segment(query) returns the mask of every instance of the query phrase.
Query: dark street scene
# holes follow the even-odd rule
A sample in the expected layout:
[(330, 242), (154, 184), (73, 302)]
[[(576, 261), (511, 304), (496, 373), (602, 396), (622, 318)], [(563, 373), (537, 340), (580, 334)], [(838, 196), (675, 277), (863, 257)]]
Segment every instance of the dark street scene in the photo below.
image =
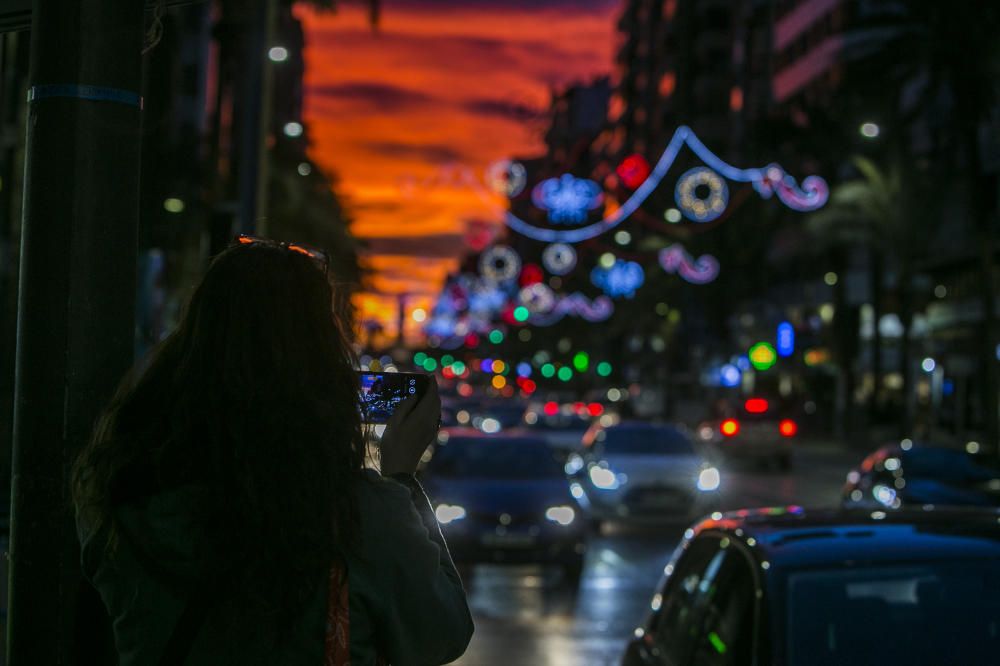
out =
[(0, 666), (436, 666), (986, 666), (1000, 662), (1000, 3), (973, 0), (0, 0)]

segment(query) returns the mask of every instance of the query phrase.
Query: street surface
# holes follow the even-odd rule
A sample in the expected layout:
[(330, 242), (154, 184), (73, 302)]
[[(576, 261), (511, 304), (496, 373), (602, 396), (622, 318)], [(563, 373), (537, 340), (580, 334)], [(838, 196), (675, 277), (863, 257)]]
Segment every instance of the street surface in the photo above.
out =
[[(528, 566), (477, 565), (472, 580), (466, 582), (477, 629), (467, 652), (456, 664), (462, 666), (600, 666), (617, 665), (626, 641), (643, 621), (660, 574), (687, 525), (679, 524), (653, 528), (607, 527), (601, 536), (593, 537), (588, 548), (585, 568), (579, 589), (571, 589), (561, 579), (561, 571)], [(748, 464), (731, 469), (723, 467), (722, 510), (764, 506), (796, 504), (809, 507), (836, 503), (847, 472), (863, 456), (835, 449), (832, 445), (806, 445), (796, 452), (795, 467), (787, 474), (757, 469)]]

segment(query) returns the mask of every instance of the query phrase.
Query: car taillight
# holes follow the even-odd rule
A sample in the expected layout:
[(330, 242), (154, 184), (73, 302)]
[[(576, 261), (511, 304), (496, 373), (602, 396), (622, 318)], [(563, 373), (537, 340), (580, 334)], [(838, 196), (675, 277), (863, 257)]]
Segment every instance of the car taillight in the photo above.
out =
[(791, 437), (796, 435), (798, 428), (796, 422), (790, 419), (785, 419), (779, 422), (779, 430), (781, 434), (786, 437)]
[(769, 405), (767, 400), (762, 398), (752, 398), (745, 401), (744, 408), (748, 413), (757, 414), (765, 413), (768, 409)]
[(735, 436), (739, 431), (739, 424), (737, 420), (733, 419), (726, 419), (721, 424), (720, 429), (723, 434), (727, 436)]

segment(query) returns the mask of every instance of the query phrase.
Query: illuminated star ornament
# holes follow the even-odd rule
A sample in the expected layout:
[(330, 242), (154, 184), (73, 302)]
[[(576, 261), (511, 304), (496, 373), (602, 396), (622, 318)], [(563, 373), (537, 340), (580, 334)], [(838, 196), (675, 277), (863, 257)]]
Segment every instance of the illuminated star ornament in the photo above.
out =
[(578, 224), (585, 221), (589, 212), (599, 206), (603, 200), (603, 194), (599, 185), (591, 180), (577, 178), (570, 174), (564, 174), (560, 177), (544, 180), (535, 187), (532, 193), (532, 201), (538, 208), (547, 211), (549, 221), (555, 224)]
[(612, 266), (605, 268), (601, 266), (595, 267), (591, 273), (591, 281), (607, 295), (613, 298), (623, 296), (627, 298), (633, 298), (635, 291), (644, 283), (644, 272), (641, 266), (634, 262), (618, 259)]
[[(577, 243), (600, 235), (618, 226), (635, 212), (661, 183), (685, 145), (704, 163), (707, 172), (696, 169), (686, 173), (691, 189), (690, 210), (685, 212), (693, 221), (706, 222), (713, 218), (698, 219), (698, 211), (705, 207), (703, 215), (719, 217), (728, 201), (728, 187), (723, 188), (726, 180), (751, 184), (761, 198), (768, 199), (774, 196), (791, 209), (802, 212), (815, 210), (825, 205), (829, 197), (829, 189), (825, 180), (818, 176), (808, 176), (799, 184), (777, 164), (753, 168), (738, 168), (724, 161), (707, 148), (688, 126), (681, 126), (676, 131), (659, 159), (647, 177), (619, 207), (599, 221), (573, 228), (544, 228), (528, 222), (508, 210), (505, 223), (517, 233), (546, 243)], [(560, 225), (584, 224), (588, 212), (599, 206), (603, 197), (596, 183), (567, 174), (557, 179), (549, 179), (537, 185), (531, 197), (536, 206), (547, 211), (549, 222)], [(698, 179), (706, 179), (707, 195), (699, 194)], [(630, 176), (640, 165), (631, 162), (625, 170)], [(721, 202), (722, 210), (716, 208)]]

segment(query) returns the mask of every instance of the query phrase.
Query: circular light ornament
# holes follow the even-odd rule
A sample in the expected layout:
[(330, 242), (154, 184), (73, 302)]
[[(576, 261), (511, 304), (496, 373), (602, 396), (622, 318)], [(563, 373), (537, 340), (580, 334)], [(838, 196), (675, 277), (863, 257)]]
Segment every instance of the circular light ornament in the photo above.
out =
[(485, 174), (487, 182), (491, 188), (498, 193), (510, 197), (515, 197), (523, 191), (527, 181), (525, 167), (518, 162), (505, 159), (491, 163), (487, 168)]
[(777, 358), (777, 354), (773, 346), (765, 342), (759, 342), (751, 347), (748, 354), (751, 365), (756, 369), (760, 371), (764, 371), (772, 367), (776, 362)]
[(480, 274), (489, 281), (496, 283), (506, 282), (514, 279), (519, 275), (521, 268), (521, 261), (516, 251), (506, 245), (496, 245), (486, 250), (481, 256), (479, 263)]
[(560, 277), (572, 271), (576, 264), (577, 260), (576, 252), (572, 246), (564, 243), (554, 243), (545, 248), (542, 259), (545, 267), (549, 272)]
[(543, 283), (535, 283), (521, 289), (519, 293), (519, 300), (522, 306), (526, 308), (532, 313), (544, 314), (552, 311), (556, 304), (556, 296), (552, 289)]
[[(729, 197), (728, 187), (724, 179), (716, 172), (706, 167), (696, 167), (684, 173), (678, 181), (675, 191), (675, 200), (685, 217), (695, 222), (702, 223), (709, 222), (717, 218), (725, 211)], [(703, 198), (696, 193), (698, 187), (707, 187), (709, 191), (707, 196)]]

